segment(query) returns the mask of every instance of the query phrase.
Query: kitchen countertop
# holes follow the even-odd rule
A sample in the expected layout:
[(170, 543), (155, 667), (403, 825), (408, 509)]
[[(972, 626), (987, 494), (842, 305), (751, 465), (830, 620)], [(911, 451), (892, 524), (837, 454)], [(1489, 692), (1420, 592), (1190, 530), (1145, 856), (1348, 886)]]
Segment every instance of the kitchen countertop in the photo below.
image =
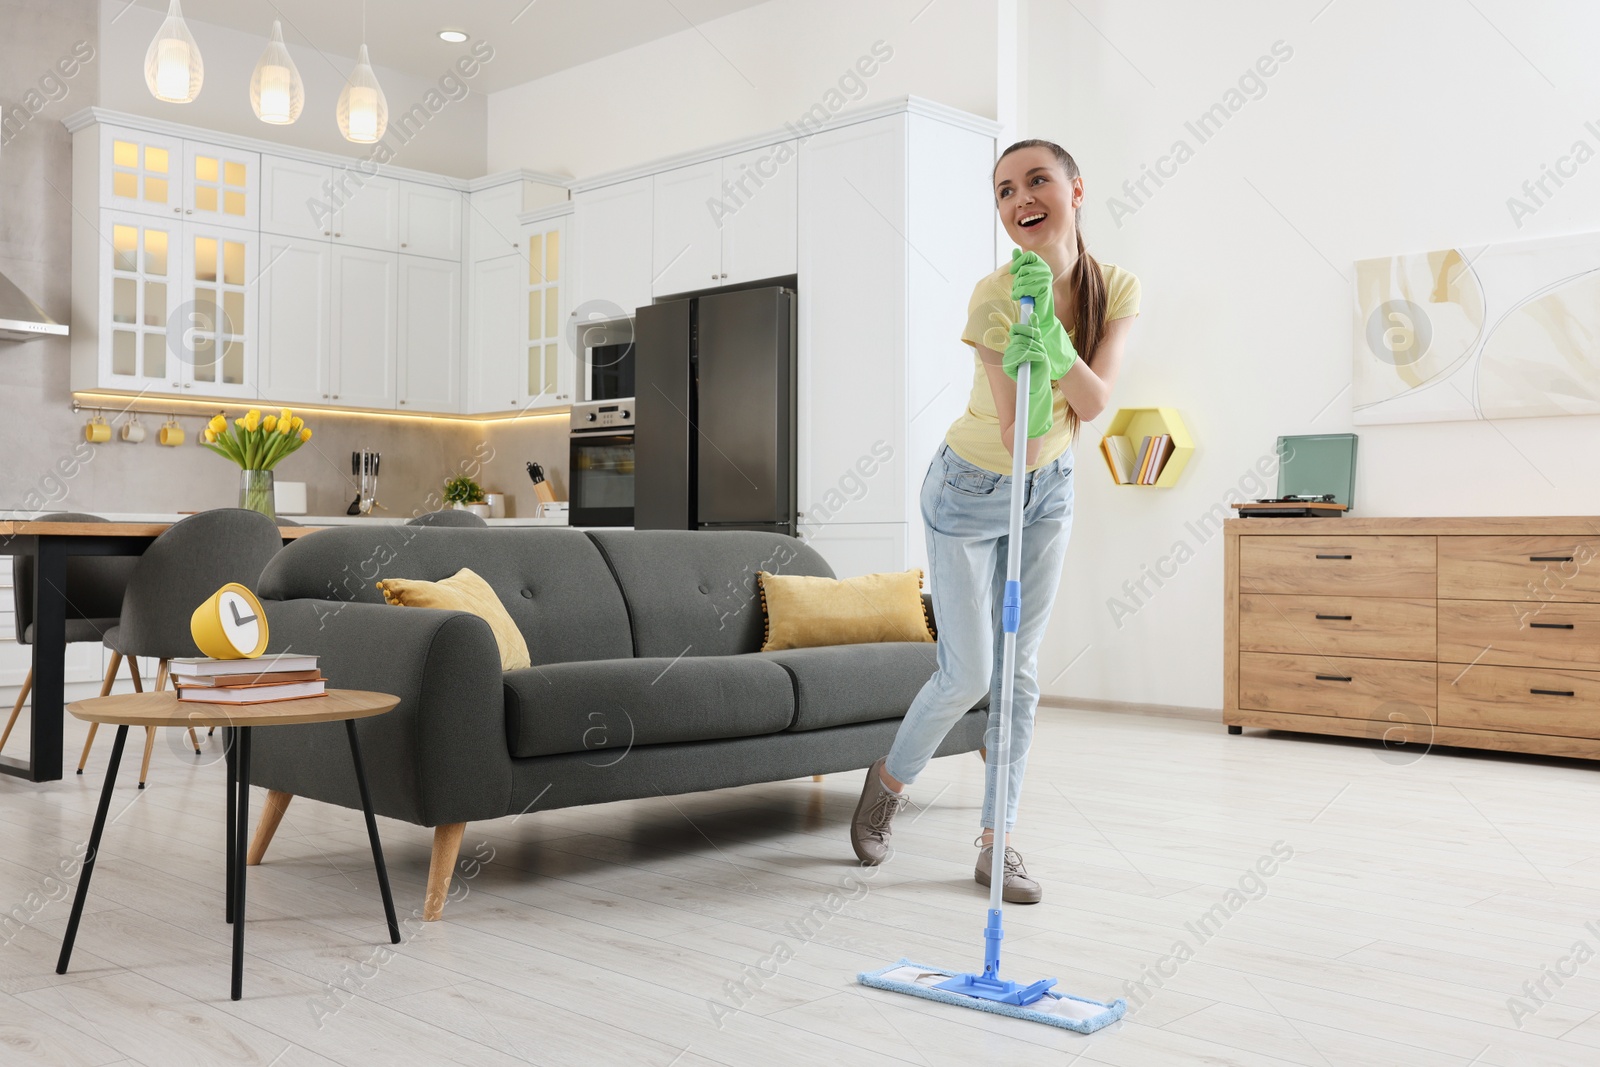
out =
[[(307, 527), (377, 525), (391, 525), (402, 524), (412, 517), (403, 513), (385, 513), (376, 517), (343, 515), (316, 516), (308, 515), (279, 515), (279, 519), (290, 520)], [(194, 513), (169, 513), (143, 512), (129, 513), (95, 512), (111, 522), (130, 523), (174, 523)], [(492, 527), (568, 526), (566, 515), (541, 518), (492, 518), (484, 520)], [(0, 520), (36, 520), (40, 513), (16, 510), (0, 510)]]

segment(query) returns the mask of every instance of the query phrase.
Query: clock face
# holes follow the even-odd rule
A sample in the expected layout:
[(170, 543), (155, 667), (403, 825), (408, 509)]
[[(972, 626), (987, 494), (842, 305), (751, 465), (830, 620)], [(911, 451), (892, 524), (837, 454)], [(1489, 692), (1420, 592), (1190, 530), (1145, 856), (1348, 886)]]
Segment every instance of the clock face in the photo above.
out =
[(243, 656), (250, 656), (254, 654), (261, 642), (262, 624), (259, 607), (254, 600), (231, 590), (224, 589), (219, 596), (217, 605), (223, 633), (229, 644)]

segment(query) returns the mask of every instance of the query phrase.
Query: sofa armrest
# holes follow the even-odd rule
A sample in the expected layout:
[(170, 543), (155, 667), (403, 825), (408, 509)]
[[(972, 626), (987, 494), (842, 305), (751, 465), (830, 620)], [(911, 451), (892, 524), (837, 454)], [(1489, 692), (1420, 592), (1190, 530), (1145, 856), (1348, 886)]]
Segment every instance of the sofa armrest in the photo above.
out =
[[(513, 773), (506, 738), (503, 683), (498, 648), (487, 622), (469, 613), (338, 601), (295, 600), (265, 603), (272, 652), (317, 654), (329, 687), (375, 691), (400, 696), (399, 704), (388, 713), (356, 721), (366, 774), (376, 813), (426, 826), (502, 817), (509, 809)], [(253, 733), (251, 784), (353, 808), (361, 807), (343, 722), (264, 728)]]
[(937, 620), (934, 613), (933, 599), (931, 593), (926, 591), (921, 593), (925, 614), (936, 637), (937, 637)]

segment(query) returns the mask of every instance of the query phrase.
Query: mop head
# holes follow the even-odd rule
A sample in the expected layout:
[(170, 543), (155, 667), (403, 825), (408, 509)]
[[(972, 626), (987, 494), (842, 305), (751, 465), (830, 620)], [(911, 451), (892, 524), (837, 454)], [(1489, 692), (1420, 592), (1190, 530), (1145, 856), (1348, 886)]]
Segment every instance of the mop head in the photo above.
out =
[(897, 963), (877, 971), (858, 973), (859, 982), (870, 987), (908, 994), (944, 1003), (1046, 1024), (1085, 1034), (1092, 1033), (1122, 1018), (1126, 1014), (1127, 1003), (1120, 998), (1108, 1003), (1048, 991), (1040, 1001), (1026, 1007), (974, 997), (938, 988), (938, 984), (956, 976), (956, 972), (938, 970), (903, 959)]

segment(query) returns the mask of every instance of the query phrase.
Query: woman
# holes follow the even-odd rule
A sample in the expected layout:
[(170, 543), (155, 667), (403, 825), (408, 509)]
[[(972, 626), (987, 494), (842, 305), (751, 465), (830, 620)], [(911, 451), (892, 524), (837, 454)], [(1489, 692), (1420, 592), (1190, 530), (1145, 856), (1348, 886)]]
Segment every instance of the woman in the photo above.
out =
[[(1038, 696), (1037, 653), (1056, 594), (1073, 517), (1073, 440), (1078, 419), (1093, 419), (1106, 408), (1139, 303), (1139, 281), (1127, 271), (1098, 263), (1086, 252), (1078, 221), (1085, 190), (1076, 163), (1061, 147), (1045, 140), (1024, 140), (1005, 149), (992, 172), (995, 199), (1002, 223), (1019, 250), (1011, 263), (982, 279), (973, 292), (963, 341), (975, 348), (975, 378), (967, 410), (951, 427), (922, 485), (921, 510), (927, 530), (930, 582), (939, 633), (937, 668), (905, 716), (889, 754), (870, 768), (851, 828), (852, 845), (863, 864), (876, 865), (888, 857), (893, 819), (905, 805), (904, 786), (913, 783), (955, 723), (991, 690), (990, 736), (998, 731), (1002, 639), (998, 629), (1005, 572), (1016, 394), (1015, 367), (1024, 359), (1055, 372), (1036, 376), (1037, 388), (1030, 400), (1021, 577), (1023, 611), (1017, 635), (1011, 742), (1012, 781), (1006, 821), (1004, 901), (1036, 904), (1043, 894), (1011, 843)], [(996, 767), (989, 765), (975, 878), (984, 887), (990, 883)], [(1026, 294), (1036, 302), (1032, 327), (1018, 323), (1019, 299)]]

